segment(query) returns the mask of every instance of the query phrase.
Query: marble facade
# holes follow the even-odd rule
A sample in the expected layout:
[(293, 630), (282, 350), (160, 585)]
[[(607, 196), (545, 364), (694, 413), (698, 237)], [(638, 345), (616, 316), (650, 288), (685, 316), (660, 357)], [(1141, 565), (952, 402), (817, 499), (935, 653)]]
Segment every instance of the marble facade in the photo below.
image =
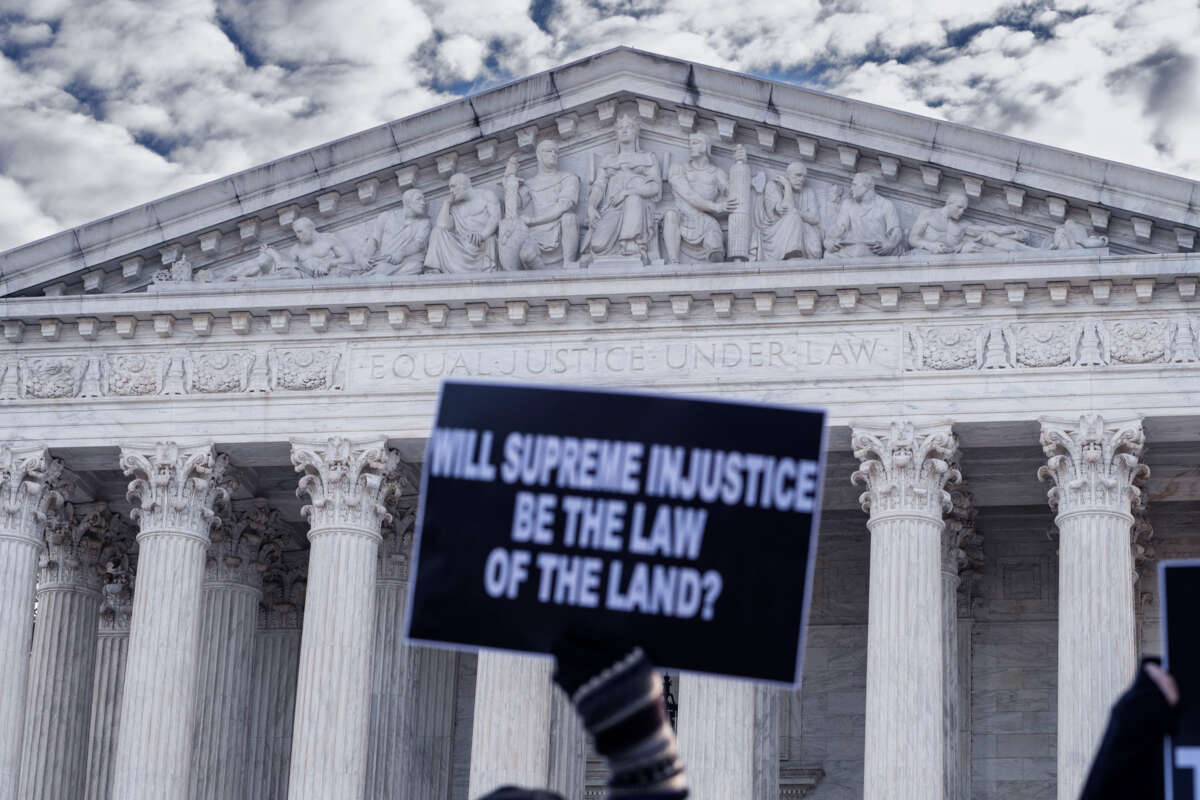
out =
[(1200, 184), (636, 50), (619, 49), (432, 110), (0, 254), (0, 718), (21, 722), (0, 727), (0, 798), (393, 798), (464, 800), (505, 779), (553, 786), (570, 798), (599, 797), (604, 773), (537, 659), (409, 648), (400, 636), (422, 450), (442, 377), (472, 377), (646, 389), (828, 407), (831, 427), (822, 530), (803, 687), (792, 693), (684, 674), (677, 682), (679, 738), (699, 799), (1074, 797), (1109, 705), (1158, 631), (1150, 558), (1200, 554), (1200, 541), (1186, 527), (1200, 497), (1195, 445), (1200, 399), (1200, 315), (1196, 303)]

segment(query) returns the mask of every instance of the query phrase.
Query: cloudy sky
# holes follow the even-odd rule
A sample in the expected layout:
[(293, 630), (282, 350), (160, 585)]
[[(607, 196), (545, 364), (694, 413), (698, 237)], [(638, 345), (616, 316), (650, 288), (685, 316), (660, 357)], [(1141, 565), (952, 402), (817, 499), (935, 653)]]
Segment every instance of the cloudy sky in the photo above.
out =
[(548, 67), (621, 44), (778, 79), (1200, 179), (1200, 3), (1195, 0), (1068, 0), (1015, 3), (996, 0), (342, 0), (0, 0), (0, 251), (199, 183)]

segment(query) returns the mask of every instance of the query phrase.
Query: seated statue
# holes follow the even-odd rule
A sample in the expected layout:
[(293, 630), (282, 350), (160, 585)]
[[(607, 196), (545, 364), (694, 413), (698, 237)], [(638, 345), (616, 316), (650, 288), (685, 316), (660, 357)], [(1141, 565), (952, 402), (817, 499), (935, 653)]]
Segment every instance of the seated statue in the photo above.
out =
[(442, 203), (436, 223), (431, 230), (424, 265), (431, 271), (449, 273), (489, 272), (497, 270), (496, 235), (500, 220), (499, 202), (493, 192), (473, 188), (470, 177), (463, 173), (456, 173), (449, 179), (449, 197)]
[(821, 210), (814, 190), (806, 184), (807, 169), (803, 163), (793, 161), (786, 167), (786, 175), (775, 175), (764, 185), (762, 194), (755, 205), (755, 221), (758, 261), (776, 261), (788, 259), (817, 259), (822, 257)]
[(640, 256), (644, 263), (648, 263), (653, 246), (654, 226), (653, 203), (661, 198), (662, 186), (661, 172), (656, 154), (640, 152), (638, 142), (638, 123), (634, 117), (623, 113), (616, 121), (617, 152), (599, 157), (588, 197), (588, 212), (589, 228), (582, 247), (585, 262), (600, 256)]
[(1048, 249), (1057, 250), (1092, 249), (1108, 246), (1108, 237), (1101, 235), (1095, 235), (1084, 225), (1068, 217), (1054, 232), (1052, 243)]
[(544, 268), (577, 262), (579, 247), (579, 221), (575, 211), (578, 204), (581, 182), (578, 176), (558, 169), (559, 143), (553, 139), (539, 141), (536, 148), (538, 170), (534, 176), (523, 180), (518, 177), (516, 155), (509, 159), (503, 183), (505, 191), (505, 218), (500, 222), (499, 251), (501, 267), (507, 270)]
[(402, 196), (402, 209), (383, 212), (375, 219), (367, 238), (366, 246), (367, 274), (383, 276), (404, 275), (415, 275), (421, 273), (430, 236), (431, 224), (426, 211), (427, 206), (424, 194), (419, 189), (408, 189)]
[(722, 229), (716, 217), (737, 210), (737, 201), (729, 198), (729, 180), (727, 174), (710, 161), (710, 141), (704, 133), (694, 133), (689, 136), (689, 161), (685, 164), (677, 164), (671, 167), (668, 179), (675, 197), (675, 206), (665, 212), (663, 220), (663, 237), (666, 247), (668, 263), (679, 263), (682, 255), (699, 262), (724, 260), (725, 250)]
[(278, 278), (304, 279), (359, 274), (360, 270), (350, 252), (336, 235), (316, 231), (315, 226), (311, 219), (301, 216), (291, 224), (298, 242), (283, 254), (268, 245), (262, 247), (259, 258), (240, 271), (229, 276), (229, 280), (266, 276)]
[(862, 172), (856, 174), (851, 182), (850, 197), (843, 200), (831, 230), (827, 232), (825, 247), (827, 253), (847, 257), (861, 257), (899, 255), (904, 252), (903, 233), (894, 204), (876, 194), (873, 176)]
[(920, 213), (909, 235), (909, 243), (913, 249), (936, 254), (990, 252), (994, 251), (1007, 252), (1035, 249), (1027, 245), (1028, 232), (1016, 226), (989, 226), (959, 222), (968, 206), (967, 196), (961, 192), (952, 192), (943, 207), (925, 210)]

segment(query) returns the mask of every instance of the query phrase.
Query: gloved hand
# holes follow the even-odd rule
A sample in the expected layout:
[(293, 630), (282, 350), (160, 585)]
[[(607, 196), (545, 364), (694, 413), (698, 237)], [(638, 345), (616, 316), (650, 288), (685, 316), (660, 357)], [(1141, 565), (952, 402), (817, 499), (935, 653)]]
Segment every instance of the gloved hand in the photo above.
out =
[(555, 680), (568, 694), (594, 740), (596, 751), (607, 759), (611, 774), (609, 787), (611, 799), (682, 800), (688, 796), (684, 767), (678, 752), (676, 737), (666, 715), (662, 678), (639, 647), (626, 654), (615, 654), (601, 645), (575, 638), (564, 641), (555, 652), (557, 665)]

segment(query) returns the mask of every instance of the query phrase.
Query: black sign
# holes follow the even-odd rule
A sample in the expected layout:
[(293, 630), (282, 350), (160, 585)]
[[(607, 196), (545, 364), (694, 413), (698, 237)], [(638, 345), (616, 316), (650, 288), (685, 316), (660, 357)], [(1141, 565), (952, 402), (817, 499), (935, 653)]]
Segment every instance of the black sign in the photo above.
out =
[(1176, 735), (1167, 738), (1164, 750), (1166, 800), (1200, 800), (1200, 638), (1197, 634), (1196, 622), (1200, 617), (1200, 560), (1160, 562), (1158, 574), (1162, 624), (1163, 666), (1177, 681), (1180, 693), (1179, 718)]
[(550, 654), (565, 636), (582, 637), (623, 652), (640, 645), (659, 666), (790, 684), (798, 684), (814, 559), (823, 468), (823, 411), (643, 394), (446, 381), (425, 459), (408, 630), (410, 640), (430, 643)]

